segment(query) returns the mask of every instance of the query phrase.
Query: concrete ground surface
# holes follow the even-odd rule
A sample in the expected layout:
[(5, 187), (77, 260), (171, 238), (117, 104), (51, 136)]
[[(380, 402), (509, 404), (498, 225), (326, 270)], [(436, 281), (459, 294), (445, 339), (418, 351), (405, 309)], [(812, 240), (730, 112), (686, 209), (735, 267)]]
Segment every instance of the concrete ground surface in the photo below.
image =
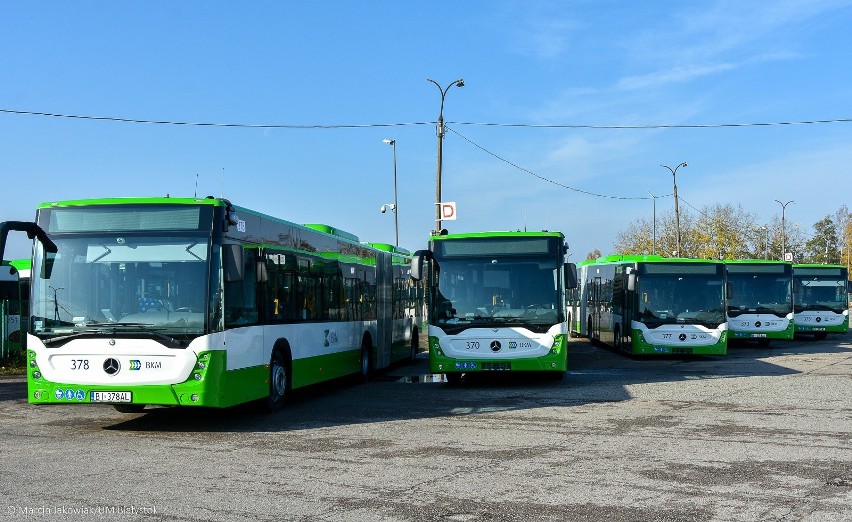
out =
[(807, 338), (760, 347), (746, 344), (730, 346), (728, 356), (700, 358), (629, 358), (592, 345), (585, 339), (572, 339), (568, 373), (561, 382), (537, 375), (493, 374), (451, 385), (428, 373), (426, 353), (414, 365), (394, 367), (365, 385), (345, 380), (297, 391), (280, 414), (262, 415), (250, 407), (215, 410), (155, 408), (140, 414), (122, 414), (105, 405), (32, 406), (26, 403), (26, 385), (23, 377), (0, 377), (0, 511), (9, 520), (93, 520), (502, 521), (506, 520), (745, 521), (852, 520), (852, 336), (842, 335), (819, 341)]

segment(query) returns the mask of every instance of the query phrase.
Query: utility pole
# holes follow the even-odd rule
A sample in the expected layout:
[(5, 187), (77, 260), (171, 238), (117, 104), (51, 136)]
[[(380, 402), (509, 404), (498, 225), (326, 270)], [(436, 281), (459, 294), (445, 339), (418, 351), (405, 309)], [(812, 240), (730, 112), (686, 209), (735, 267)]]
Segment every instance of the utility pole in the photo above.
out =
[(688, 166), (687, 162), (682, 162), (673, 169), (667, 165), (660, 165), (666, 168), (672, 173), (673, 179), (673, 189), (676, 221), (676, 239), (677, 257), (683, 257), (681, 250), (681, 235), (679, 214), (678, 195), (676, 180), (676, 173), (679, 168)]
[(459, 79), (452, 82), (443, 89), (435, 80), (428, 78), (426, 80), (437, 86), (441, 94), (441, 102), (439, 116), (437, 124), (437, 160), (436, 183), (436, 229), (439, 234), (442, 228), (441, 215), (441, 204), (442, 158), (442, 142), (445, 132), (443, 120), (443, 111), (446, 94), (449, 89), (454, 86), (463, 87), (464, 83), (463, 79)]

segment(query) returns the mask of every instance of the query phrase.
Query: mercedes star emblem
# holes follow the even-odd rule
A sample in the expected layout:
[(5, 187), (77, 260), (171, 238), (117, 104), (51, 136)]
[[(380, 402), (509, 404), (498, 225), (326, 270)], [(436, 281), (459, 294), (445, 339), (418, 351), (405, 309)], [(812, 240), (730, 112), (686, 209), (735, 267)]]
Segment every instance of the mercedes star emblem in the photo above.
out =
[(113, 375), (117, 374), (120, 370), (120, 364), (118, 360), (114, 358), (109, 358), (104, 361), (103, 366), (104, 371), (109, 375)]
[(497, 352), (500, 351), (501, 347), (501, 343), (499, 341), (495, 340), (491, 342), (490, 347), (493, 352)]

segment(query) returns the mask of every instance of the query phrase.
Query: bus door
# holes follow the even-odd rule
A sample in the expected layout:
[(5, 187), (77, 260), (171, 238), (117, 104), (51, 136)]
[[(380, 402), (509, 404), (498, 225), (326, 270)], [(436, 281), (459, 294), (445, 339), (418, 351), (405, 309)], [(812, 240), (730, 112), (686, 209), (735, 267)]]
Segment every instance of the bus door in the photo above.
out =
[(378, 296), (377, 311), (377, 332), (375, 361), (375, 368), (384, 368), (390, 365), (391, 361), (393, 334), (392, 286), (393, 282), (392, 255), (387, 252), (377, 252), (376, 264), (377, 292)]
[(603, 303), (601, 302), (602, 294), (602, 277), (595, 277), (592, 282), (591, 295), (591, 301), (592, 305), (590, 308), (591, 319), (589, 327), (590, 327), (590, 339), (600, 340), (600, 333), (602, 317), (602, 310)]

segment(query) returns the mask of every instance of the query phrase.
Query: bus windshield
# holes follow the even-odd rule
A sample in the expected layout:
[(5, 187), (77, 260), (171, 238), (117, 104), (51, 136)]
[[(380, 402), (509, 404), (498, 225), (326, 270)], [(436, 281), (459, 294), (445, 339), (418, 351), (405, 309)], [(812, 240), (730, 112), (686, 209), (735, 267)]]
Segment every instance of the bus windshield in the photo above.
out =
[(651, 328), (665, 324), (697, 324), (713, 329), (726, 322), (724, 306), (724, 292), (723, 277), (716, 275), (685, 275), (657, 273), (642, 275), (638, 282), (639, 316), (642, 322)]
[(796, 296), (795, 311), (799, 312), (820, 310), (841, 313), (848, 308), (846, 289), (846, 278), (810, 276), (806, 279), (801, 279), (798, 288), (798, 292)]
[(561, 309), (557, 304), (561, 301), (559, 273), (557, 258), (494, 256), (490, 257), (468, 257), (437, 260), (436, 269), (439, 273), (435, 296), (431, 301), (430, 322), (445, 329), (457, 332), (470, 327), (511, 326), (525, 327), (535, 332), (545, 332), (553, 325), (563, 321)]
[(745, 313), (767, 313), (782, 317), (792, 312), (791, 277), (787, 276), (753, 273), (738, 273), (728, 272), (728, 281), (732, 289), (732, 294), (728, 302), (728, 313), (732, 318)]
[(205, 333), (209, 243), (205, 235), (120, 236), (104, 234), (95, 236), (54, 237), (58, 250), (57, 254), (46, 254), (38, 248), (32, 275), (33, 295), (31, 325), (32, 333), (46, 340), (78, 334), (94, 335), (105, 334), (112, 336), (143, 331), (185, 338)]

